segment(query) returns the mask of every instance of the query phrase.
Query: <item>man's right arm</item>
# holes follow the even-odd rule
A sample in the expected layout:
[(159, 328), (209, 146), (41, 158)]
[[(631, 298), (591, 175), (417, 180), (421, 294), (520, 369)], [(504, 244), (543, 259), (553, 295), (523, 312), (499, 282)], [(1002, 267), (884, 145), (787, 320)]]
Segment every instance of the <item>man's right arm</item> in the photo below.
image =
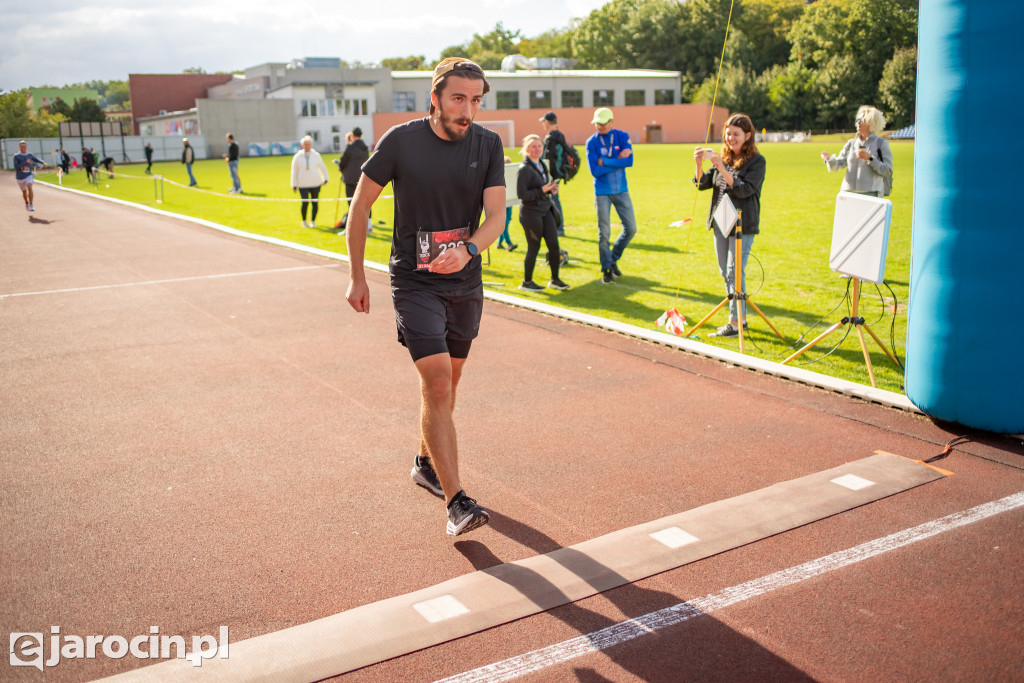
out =
[(369, 178), (366, 174), (361, 174), (349, 211), (349, 217), (347, 223), (346, 240), (350, 264), (350, 280), (346, 296), (349, 303), (356, 312), (369, 313), (370, 298), (364, 270), (365, 248), (370, 209), (382, 192), (383, 187)]

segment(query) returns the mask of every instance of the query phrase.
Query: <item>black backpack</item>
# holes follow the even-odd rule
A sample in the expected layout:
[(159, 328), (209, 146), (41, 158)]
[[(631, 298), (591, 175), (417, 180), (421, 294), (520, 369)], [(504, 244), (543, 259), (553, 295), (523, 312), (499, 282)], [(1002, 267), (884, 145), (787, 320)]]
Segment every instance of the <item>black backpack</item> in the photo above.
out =
[(574, 178), (578, 172), (581, 164), (581, 159), (575, 147), (565, 144), (563, 147), (563, 152), (559, 171), (563, 182), (567, 182)]

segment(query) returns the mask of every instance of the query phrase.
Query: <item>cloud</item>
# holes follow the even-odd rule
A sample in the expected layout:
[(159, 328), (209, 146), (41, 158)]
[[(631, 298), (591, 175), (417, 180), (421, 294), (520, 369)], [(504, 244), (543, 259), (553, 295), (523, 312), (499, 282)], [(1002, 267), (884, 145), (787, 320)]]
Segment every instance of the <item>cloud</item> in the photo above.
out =
[(28, 86), (62, 85), (93, 80), (126, 79), (129, 73), (179, 73), (186, 68), (200, 67), (209, 72), (237, 70), (271, 61), (285, 61), (306, 56), (337, 56), (348, 61), (379, 62), (382, 58), (421, 55), (433, 60), (447, 47), (468, 41), (473, 34), (490, 31), (498, 21), (528, 37), (568, 25), (569, 20), (604, 4), (602, 0), (523, 0), (509, 8), (509, 3), (490, 0), (459, 7), (415, 0), (379, 0), (373, 3), (315, 3), (304, 0), (226, 0), (215, 2), (207, 0), (108, 0), (93, 4), (62, 0), (44, 3), (21, 2), (5, 18), (5, 39), (0, 42), (0, 89), (13, 90)]

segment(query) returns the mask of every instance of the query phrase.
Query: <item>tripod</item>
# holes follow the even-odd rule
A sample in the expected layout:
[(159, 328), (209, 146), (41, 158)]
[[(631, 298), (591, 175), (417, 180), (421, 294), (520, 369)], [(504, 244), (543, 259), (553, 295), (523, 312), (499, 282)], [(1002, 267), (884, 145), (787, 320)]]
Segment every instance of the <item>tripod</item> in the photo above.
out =
[(743, 290), (742, 247), (742, 211), (738, 211), (735, 233), (735, 291), (731, 293), (689, 331), (684, 337), (689, 337), (731, 300), (737, 300), (737, 318), (739, 326), (739, 351), (744, 354), (744, 331), (745, 325), (744, 302), (748, 303), (755, 311), (784, 342), (784, 337), (761, 310)]
[(802, 348), (784, 360), (781, 364), (787, 364), (814, 346), (844, 325), (855, 325), (866, 365), (868, 371), (872, 387), (877, 388), (872, 365), (862, 330), (866, 330), (878, 345), (894, 364), (899, 365), (898, 361), (866, 323), (863, 317), (858, 316), (858, 310), (860, 294), (860, 279), (852, 276), (853, 295), (851, 303), (851, 314), (835, 324)]

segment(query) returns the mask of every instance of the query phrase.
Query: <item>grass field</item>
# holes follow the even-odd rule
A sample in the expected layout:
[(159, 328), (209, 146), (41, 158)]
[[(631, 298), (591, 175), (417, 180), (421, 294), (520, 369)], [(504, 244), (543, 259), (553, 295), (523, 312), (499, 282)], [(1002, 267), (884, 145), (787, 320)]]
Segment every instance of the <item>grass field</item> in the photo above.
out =
[[(586, 170), (560, 190), (568, 230), (561, 247), (570, 251), (571, 264), (560, 275), (573, 288), (566, 292), (520, 293), (525, 240), (515, 212), (509, 232), (520, 248), (512, 253), (491, 248), (484, 280), (503, 284), (493, 289), (652, 329), (663, 311), (675, 306), (693, 326), (725, 297), (710, 234), (703, 228), (711, 192), (697, 193), (689, 179), (693, 171), (692, 145), (638, 145), (628, 178), (639, 230), (619, 265), (625, 275), (613, 286), (601, 285), (596, 242), (596, 220), (591, 179)], [(846, 314), (847, 281), (830, 270), (828, 263), (835, 198), (842, 174), (828, 174), (819, 157), (823, 149), (837, 154), (845, 137), (807, 143), (771, 143), (760, 146), (767, 160), (767, 175), (762, 194), (761, 228), (747, 270), (749, 295), (787, 338), (781, 342), (757, 315), (751, 319), (745, 347), (748, 354), (777, 362)], [(80, 171), (65, 177), (64, 185), (221, 223), (239, 229), (344, 254), (345, 240), (326, 230), (345, 209), (344, 204), (326, 203), (321, 209), (317, 229), (302, 229), (297, 203), (270, 200), (292, 199), (287, 157), (242, 158), (239, 170), (246, 196), (226, 195), (231, 179), (222, 159), (196, 162), (193, 170), (200, 185), (194, 189), (163, 183), (163, 203), (156, 203), (154, 178), (143, 175), (141, 164), (115, 167), (118, 177), (91, 188)], [(903, 356), (910, 259), (914, 143), (892, 142), (896, 178), (891, 199), (894, 205), (886, 269), (888, 288), (865, 283), (860, 313), (888, 346), (894, 338), (897, 358)], [(855, 332), (844, 338), (843, 328), (794, 362), (794, 366), (868, 385), (868, 374)], [(383, 198), (374, 208), (374, 229), (367, 246), (367, 259), (386, 264), (391, 240), (392, 204)], [(879, 388), (901, 392), (902, 372), (868, 339)], [(738, 350), (738, 339), (708, 339), (708, 334), (728, 319), (724, 309), (697, 332), (703, 342)], [(157, 163), (152, 171), (180, 184), (188, 184), (183, 164)], [(333, 175), (320, 197), (337, 198), (339, 186), (332, 155), (324, 158)], [(670, 228), (669, 223), (693, 216), (687, 228)], [(546, 268), (539, 263), (535, 280), (547, 281)], [(518, 150), (505, 150), (512, 159), (519, 159)], [(40, 180), (55, 182), (57, 177), (45, 174)]]

